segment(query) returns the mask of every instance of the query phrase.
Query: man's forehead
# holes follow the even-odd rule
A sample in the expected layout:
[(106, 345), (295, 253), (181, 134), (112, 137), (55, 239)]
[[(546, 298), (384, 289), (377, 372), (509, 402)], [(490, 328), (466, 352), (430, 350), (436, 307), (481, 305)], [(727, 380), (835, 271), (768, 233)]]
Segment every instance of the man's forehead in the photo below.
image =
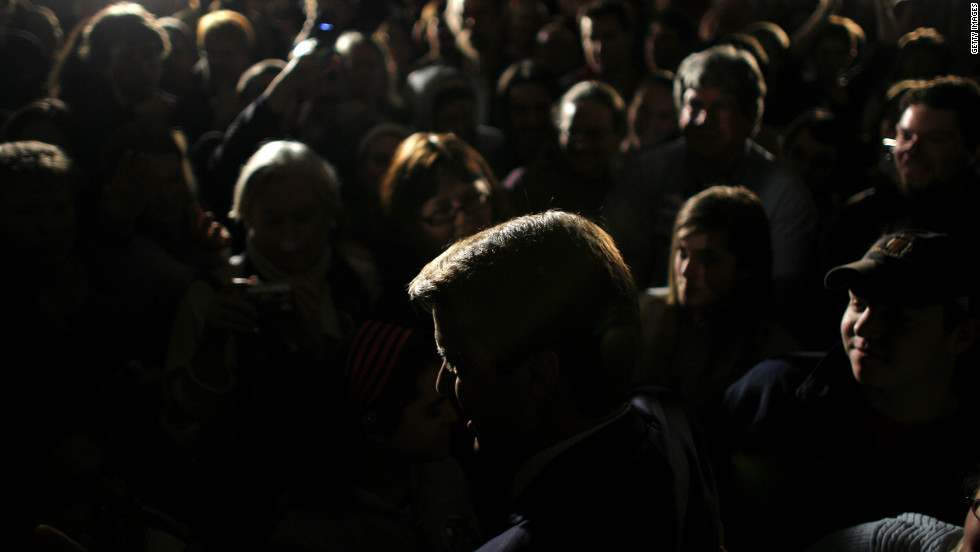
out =
[(473, 333), (472, 322), (459, 309), (441, 305), (435, 305), (432, 309), (432, 314), (434, 325), (434, 336), (440, 353), (444, 353), (448, 349), (456, 349), (465, 347), (469, 335)]
[(906, 304), (898, 298), (891, 297), (870, 286), (852, 286), (849, 290), (849, 294), (854, 298), (867, 303), (874, 307), (881, 309), (887, 309), (897, 313), (927, 313), (933, 311), (940, 311), (944, 308), (942, 303), (935, 303), (923, 305), (912, 305)]
[(437, 349), (441, 355), (464, 355), (470, 357), (485, 357), (490, 358), (503, 338), (501, 334), (502, 323), (494, 323), (489, 320), (484, 310), (473, 306), (460, 306), (434, 305), (432, 311)]
[(959, 133), (959, 127), (956, 111), (944, 109), (935, 109), (925, 104), (917, 103), (909, 106), (904, 110), (897, 124), (898, 128), (920, 132), (946, 132)]

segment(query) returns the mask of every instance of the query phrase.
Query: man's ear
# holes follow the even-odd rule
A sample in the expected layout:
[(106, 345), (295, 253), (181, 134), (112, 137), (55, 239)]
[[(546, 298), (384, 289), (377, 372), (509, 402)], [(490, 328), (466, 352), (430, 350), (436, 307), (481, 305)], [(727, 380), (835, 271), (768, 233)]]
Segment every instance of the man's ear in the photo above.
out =
[(550, 395), (559, 384), (560, 372), (560, 361), (557, 354), (551, 348), (542, 348), (530, 354), (521, 368), (525, 375), (527, 384), (533, 398), (541, 398)]

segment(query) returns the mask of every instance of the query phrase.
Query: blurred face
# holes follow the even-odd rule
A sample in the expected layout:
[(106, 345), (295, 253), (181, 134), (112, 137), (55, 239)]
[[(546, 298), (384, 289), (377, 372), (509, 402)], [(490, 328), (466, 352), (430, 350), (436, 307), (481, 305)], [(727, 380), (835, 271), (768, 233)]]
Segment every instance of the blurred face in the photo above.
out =
[(179, 30), (172, 28), (167, 28), (166, 30), (170, 38), (171, 48), (167, 58), (163, 61), (168, 70), (180, 75), (189, 75), (199, 58), (199, 54), (196, 48), (192, 48), (185, 38), (181, 38)]
[(208, 38), (205, 51), (211, 78), (217, 80), (230, 83), (232, 86), (236, 85), (240, 76), (251, 64), (248, 50), (236, 39), (219, 35)]
[(171, 230), (176, 228), (192, 200), (187, 179), (187, 175), (183, 157), (178, 154), (159, 154), (149, 153), (145, 154), (149, 167), (148, 174), (152, 175), (150, 198), (147, 204), (143, 219), (145, 223), (153, 227)]
[(840, 74), (846, 69), (850, 62), (850, 45), (835, 37), (825, 37), (817, 42), (811, 55), (810, 60), (815, 70), (818, 80), (822, 82), (831, 82), (835, 83)]
[(593, 19), (586, 17), (581, 19), (580, 26), (582, 41), (582, 46), (588, 66), (598, 74), (617, 71), (630, 63), (630, 54), (631, 42), (626, 30), (620, 24), (615, 16), (607, 15)]
[(727, 248), (727, 243), (723, 236), (713, 232), (687, 233), (679, 239), (673, 262), (678, 301), (681, 305), (693, 307), (703, 307), (717, 304), (730, 298), (737, 285), (739, 277), (735, 257)]
[(111, 82), (118, 101), (124, 106), (128, 107), (147, 99), (154, 94), (159, 84), (162, 73), (163, 64), (159, 45), (151, 41), (133, 44), (121, 43), (114, 45), (110, 52), (109, 62), (105, 72)]
[(535, 57), (543, 61), (555, 74), (562, 75), (572, 71), (578, 66), (578, 56), (576, 52), (578, 48), (577, 40), (566, 26), (559, 24), (547, 24), (536, 35)]
[(421, 374), (417, 383), (418, 397), (405, 408), (402, 421), (389, 443), (399, 456), (411, 462), (420, 462), (441, 460), (448, 457), (451, 451), (451, 430), (459, 418), (447, 396), (440, 394), (435, 387), (440, 366), (433, 365)]
[(534, 417), (528, 392), (522, 383), (521, 370), (513, 367), (498, 371), (492, 361), (492, 340), (466, 312), (454, 309), (437, 308), (432, 311), (438, 350), (443, 359), (437, 382), (437, 390), (444, 395), (454, 394), (467, 420), (467, 428), (474, 436), (474, 449), (499, 461), (515, 464), (523, 460), (533, 448)]
[(509, 121), (511, 138), (516, 142), (519, 150), (525, 154), (544, 147), (553, 140), (553, 127), (550, 113), (552, 101), (548, 91), (544, 86), (534, 83), (520, 83), (511, 87), (509, 94)]
[(787, 145), (786, 156), (784, 160), (787, 166), (801, 177), (806, 184), (813, 190), (828, 188), (833, 185), (832, 179), (836, 169), (837, 157), (836, 150), (833, 145), (816, 141), (809, 130), (804, 129), (799, 132), (793, 142)]
[(0, 195), (0, 249), (11, 254), (10, 261), (15, 266), (26, 265), (32, 268), (54, 268), (65, 262), (74, 239), (74, 210), (68, 182), (55, 182), (49, 183), (33, 181), (29, 182), (6, 182)]
[(677, 113), (670, 88), (659, 84), (646, 84), (637, 91), (629, 108), (628, 119), (632, 131), (639, 140), (641, 149), (650, 148), (674, 137), (679, 134)]
[(475, 104), (474, 100), (467, 98), (460, 98), (443, 104), (436, 107), (433, 119), (433, 131), (439, 133), (452, 133), (471, 144), (475, 142), (476, 125)]
[(420, 213), (422, 237), (429, 252), (434, 256), (447, 246), (490, 225), (492, 221), (492, 209), (489, 203), (490, 189), (486, 181), (464, 179), (450, 170), (438, 170), (436, 176), (438, 184), (437, 192), (422, 205)]
[(675, 71), (682, 60), (690, 53), (690, 49), (682, 40), (680, 35), (676, 29), (664, 25), (660, 22), (652, 22), (644, 41), (644, 54), (647, 65), (652, 69), (659, 69)]
[(688, 89), (683, 93), (679, 123), (691, 153), (699, 158), (740, 155), (744, 148), (745, 141), (751, 133), (752, 123), (741, 114), (738, 101), (735, 96), (719, 88), (709, 87), (700, 90)]
[(586, 99), (571, 103), (566, 103), (562, 106), (560, 124), (560, 145), (566, 155), (566, 159), (572, 169), (583, 176), (594, 178), (601, 176), (609, 170), (614, 156), (618, 149), (620, 137), (614, 126), (612, 111), (604, 105), (592, 99)]
[(353, 47), (347, 60), (351, 89), (357, 97), (367, 97), (373, 99), (380, 96), (384, 92), (385, 72), (384, 61), (380, 54), (371, 46), (363, 43)]
[(935, 383), (950, 377), (956, 356), (952, 333), (944, 325), (944, 306), (938, 305), (918, 308), (898, 306), (871, 300), (850, 291), (850, 301), (841, 321), (841, 332), (844, 346), (851, 363), (852, 373), (858, 382), (871, 388), (884, 391), (910, 389), (920, 386), (935, 388)]
[(291, 274), (299, 274), (309, 271), (325, 254), (330, 238), (332, 222), (314, 191), (313, 185), (298, 175), (288, 175), (268, 183), (255, 194), (247, 222), (250, 226), (249, 232), (255, 247), (279, 268)]
[(400, 136), (390, 135), (385, 135), (379, 137), (370, 144), (362, 160), (359, 170), (359, 178), (362, 184), (375, 194), (378, 194), (381, 182), (390, 165), (391, 160), (401, 140)]
[(913, 104), (904, 111), (896, 127), (896, 143), (893, 153), (900, 180), (900, 189), (904, 195), (911, 197), (935, 191), (938, 186), (963, 175), (964, 171), (977, 163), (977, 152), (969, 150), (959, 129), (956, 113), (951, 110), (935, 110), (923, 104)]

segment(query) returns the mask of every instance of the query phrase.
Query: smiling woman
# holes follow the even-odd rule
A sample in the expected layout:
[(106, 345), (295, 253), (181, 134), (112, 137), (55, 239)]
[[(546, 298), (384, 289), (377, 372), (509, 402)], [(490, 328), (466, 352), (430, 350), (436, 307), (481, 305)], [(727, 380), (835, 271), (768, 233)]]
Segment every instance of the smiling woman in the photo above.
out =
[(263, 146), (246, 162), (236, 188), (233, 216), (243, 221), (248, 233), (246, 250), (226, 264), (193, 282), (182, 300), (174, 321), (165, 367), (171, 379), (165, 417), (168, 430), (178, 439), (181, 452), (208, 460), (198, 465), (219, 486), (249, 479), (254, 484), (229, 497), (215, 497), (202, 488), (196, 498), (236, 517), (256, 515), (266, 506), (263, 498), (281, 493), (286, 466), (292, 465), (300, 439), (294, 433), (310, 419), (306, 410), (323, 396), (313, 397), (315, 375), (321, 374), (329, 356), (369, 309), (368, 275), (343, 240), (338, 218), (342, 210), (334, 169), (303, 143), (276, 140)]

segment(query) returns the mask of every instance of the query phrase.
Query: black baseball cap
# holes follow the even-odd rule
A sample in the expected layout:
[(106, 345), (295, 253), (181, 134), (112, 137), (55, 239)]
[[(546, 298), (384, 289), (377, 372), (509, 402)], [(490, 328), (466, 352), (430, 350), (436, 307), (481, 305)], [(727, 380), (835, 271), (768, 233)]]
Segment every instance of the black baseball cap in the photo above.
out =
[(825, 287), (832, 290), (848, 288), (861, 295), (873, 297), (891, 304), (918, 307), (944, 303), (952, 300), (967, 312), (974, 310), (974, 252), (962, 247), (950, 235), (922, 230), (908, 230), (883, 235), (860, 260), (831, 269), (824, 278)]

